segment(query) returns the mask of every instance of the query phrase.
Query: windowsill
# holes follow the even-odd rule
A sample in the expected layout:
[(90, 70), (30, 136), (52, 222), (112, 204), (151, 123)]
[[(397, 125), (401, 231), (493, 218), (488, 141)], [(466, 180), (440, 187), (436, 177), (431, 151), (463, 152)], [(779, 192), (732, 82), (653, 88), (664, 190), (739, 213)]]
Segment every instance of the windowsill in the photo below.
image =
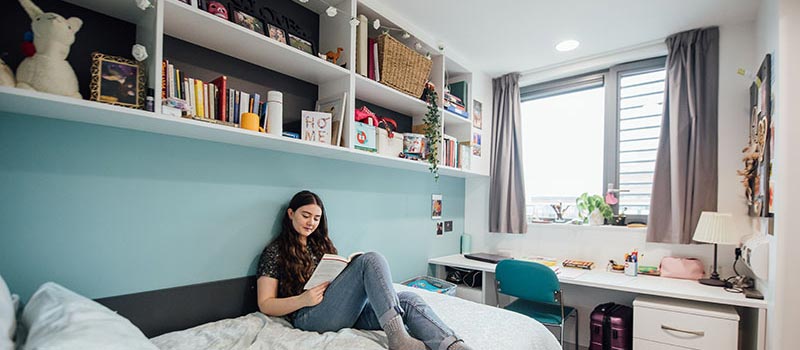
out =
[(613, 232), (622, 232), (633, 233), (646, 232), (646, 228), (629, 228), (625, 226), (601, 225), (603, 226), (591, 226), (587, 224), (580, 225), (576, 225), (568, 223), (528, 223), (529, 232), (534, 231), (539, 231), (547, 229), (560, 230), (594, 231)]

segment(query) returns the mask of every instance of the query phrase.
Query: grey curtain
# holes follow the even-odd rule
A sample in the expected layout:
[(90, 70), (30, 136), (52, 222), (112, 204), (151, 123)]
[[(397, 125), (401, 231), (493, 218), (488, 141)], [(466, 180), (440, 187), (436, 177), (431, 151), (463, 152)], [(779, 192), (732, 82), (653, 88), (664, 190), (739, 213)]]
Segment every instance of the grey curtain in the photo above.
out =
[(490, 179), (489, 228), (490, 232), (507, 233), (527, 233), (524, 178), (523, 174), (521, 128), (521, 118), (519, 74), (511, 73), (501, 77), (493, 79), (493, 109), (492, 128), (493, 132), (490, 163)]
[(656, 162), (647, 235), (647, 242), (676, 243), (686, 244), (691, 243), (692, 236), (702, 211), (717, 211), (718, 165), (717, 161), (718, 141), (718, 104), (719, 30), (715, 27), (688, 31), (675, 34), (666, 39), (668, 50), (663, 120)]

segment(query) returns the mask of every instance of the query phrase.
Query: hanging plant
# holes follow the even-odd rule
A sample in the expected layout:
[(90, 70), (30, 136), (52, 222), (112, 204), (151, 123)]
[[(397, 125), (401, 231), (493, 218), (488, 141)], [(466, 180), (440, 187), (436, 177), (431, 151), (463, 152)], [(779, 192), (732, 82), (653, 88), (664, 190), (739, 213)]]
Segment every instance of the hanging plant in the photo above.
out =
[(437, 103), (438, 95), (434, 90), (430, 90), (427, 94), (428, 109), (424, 119), (425, 127), (425, 135), (430, 149), (427, 156), (430, 171), (434, 174), (434, 179), (438, 182), (439, 175), (438, 170), (438, 149), (441, 138), (441, 115)]

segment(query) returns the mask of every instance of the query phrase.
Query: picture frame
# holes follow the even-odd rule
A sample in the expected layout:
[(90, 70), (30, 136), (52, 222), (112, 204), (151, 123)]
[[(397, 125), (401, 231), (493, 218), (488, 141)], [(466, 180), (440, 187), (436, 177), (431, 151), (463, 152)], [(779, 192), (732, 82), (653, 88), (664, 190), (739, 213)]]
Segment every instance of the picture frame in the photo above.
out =
[(315, 111), (331, 113), (333, 117), (332, 123), (333, 127), (331, 141), (331, 145), (342, 146), (342, 128), (343, 128), (347, 99), (347, 92), (344, 92), (341, 98), (335, 98), (320, 100), (317, 101)]
[(233, 14), (233, 19), (234, 23), (251, 30), (262, 35), (266, 35), (264, 28), (263, 22), (258, 18), (247, 13), (239, 9), (234, 9)]
[(740, 170), (739, 174), (744, 177), (742, 181), (745, 188), (745, 197), (747, 202), (749, 215), (755, 217), (772, 217), (774, 213), (773, 203), (774, 191), (774, 183), (771, 175), (774, 158), (774, 122), (772, 118), (771, 84), (771, 55), (767, 54), (762, 62), (755, 79), (750, 88), (750, 109), (748, 117), (749, 127), (749, 133), (748, 144), (743, 151), (745, 153), (744, 160), (745, 165), (744, 170)]
[(90, 89), (90, 100), (116, 105), (139, 109), (143, 109), (145, 104), (146, 82), (144, 67), (138, 62), (131, 59), (94, 52), (92, 58)]
[(311, 42), (293, 34), (289, 33), (289, 45), (311, 55), (315, 55), (314, 50), (313, 44)]
[(473, 100), (473, 114), (472, 112), (473, 127), (477, 128), (478, 129), (482, 129), (482, 103), (476, 100)]
[(268, 23), (268, 36), (273, 39), (284, 44), (288, 44), (287, 41), (286, 31), (280, 27), (271, 23)]

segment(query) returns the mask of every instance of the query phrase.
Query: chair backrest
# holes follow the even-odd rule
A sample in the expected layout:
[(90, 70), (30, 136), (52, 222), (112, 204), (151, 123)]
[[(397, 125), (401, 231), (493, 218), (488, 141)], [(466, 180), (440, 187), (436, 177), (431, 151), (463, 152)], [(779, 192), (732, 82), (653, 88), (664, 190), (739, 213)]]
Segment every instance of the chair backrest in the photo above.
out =
[(498, 283), (498, 292), (515, 297), (536, 302), (552, 304), (560, 304), (556, 299), (556, 293), (560, 291), (560, 284), (555, 272), (545, 265), (533, 262), (508, 259), (500, 261), (497, 265), (495, 271), (495, 276)]

